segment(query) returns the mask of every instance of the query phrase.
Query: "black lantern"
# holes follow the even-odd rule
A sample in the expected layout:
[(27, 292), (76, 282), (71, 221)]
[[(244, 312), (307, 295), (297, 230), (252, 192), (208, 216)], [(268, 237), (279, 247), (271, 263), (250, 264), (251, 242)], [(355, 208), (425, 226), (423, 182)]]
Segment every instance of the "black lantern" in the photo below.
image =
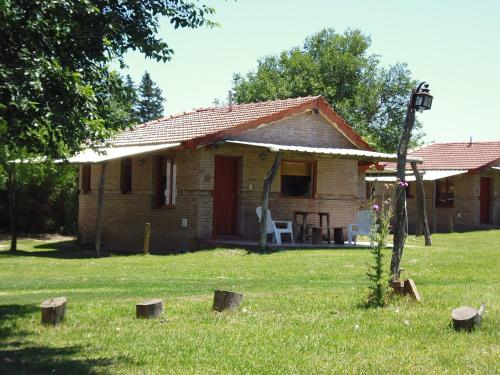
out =
[(432, 104), (433, 97), (432, 96), (429, 92), (430, 90), (428, 89), (429, 85), (427, 84), (421, 84), (414, 95), (414, 109), (420, 112), (423, 112), (423, 110), (428, 110), (431, 108)]

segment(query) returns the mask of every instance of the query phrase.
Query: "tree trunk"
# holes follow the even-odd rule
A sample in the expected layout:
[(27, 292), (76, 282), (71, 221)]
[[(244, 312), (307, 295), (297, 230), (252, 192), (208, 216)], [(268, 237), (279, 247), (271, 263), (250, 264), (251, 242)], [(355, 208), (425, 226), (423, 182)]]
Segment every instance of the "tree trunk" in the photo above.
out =
[[(406, 201), (406, 192), (404, 187), (398, 184), (396, 188), (396, 204), (395, 211), (396, 219), (394, 232), (393, 251), (390, 270), (393, 277), (399, 277), (401, 260), (404, 246), (408, 231), (408, 225)], [(397, 152), (398, 161), (397, 164), (397, 177), (399, 181), (405, 181), (406, 161), (408, 145), (415, 118), (415, 111), (413, 107), (413, 93), (408, 106), (403, 132), (401, 136)]]
[(263, 197), (261, 214), (260, 223), (260, 236), (259, 245), (261, 249), (267, 249), (267, 217), (269, 198), (272, 183), (274, 179), (278, 169), (281, 163), (282, 154), (278, 152), (275, 157), (273, 164), (266, 177), (264, 182), (263, 189)]
[(15, 162), (11, 162), (13, 163), (9, 163), (8, 170), (9, 168), (8, 181), (9, 210), (9, 214), (11, 237), (11, 241), (10, 252), (17, 252), (17, 225), (16, 192), (16, 166)]
[(59, 297), (43, 301), (41, 305), (40, 304), (42, 314), (41, 319), (42, 324), (56, 325), (62, 322), (64, 318), (66, 309), (66, 305), (67, 301), (66, 297)]
[(163, 301), (160, 299), (153, 299), (136, 304), (136, 318), (155, 318), (161, 315), (163, 311)]
[(425, 246), (431, 246), (432, 242), (429, 228), (426, 210), (425, 198), (425, 194), (422, 177), (415, 162), (410, 164), (416, 179), (416, 185), (417, 203), (419, 215), (418, 220), (420, 226), (423, 230), (425, 239)]
[(95, 244), (96, 257), (100, 257), (102, 228), (102, 223), (104, 196), (105, 177), (106, 173), (107, 162), (104, 162), (101, 166), (101, 171), (99, 183), (98, 197), (97, 201), (96, 218)]
[(213, 310), (218, 311), (230, 310), (234, 310), (238, 308), (241, 304), (243, 300), (243, 294), (233, 292), (229, 291), (225, 291), (215, 290), (214, 295)]

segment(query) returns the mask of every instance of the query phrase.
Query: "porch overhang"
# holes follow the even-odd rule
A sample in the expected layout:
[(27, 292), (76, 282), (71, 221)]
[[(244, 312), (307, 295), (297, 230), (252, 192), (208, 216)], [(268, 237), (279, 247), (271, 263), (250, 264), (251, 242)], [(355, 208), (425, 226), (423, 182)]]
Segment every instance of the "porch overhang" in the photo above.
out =
[(171, 143), (169, 144), (141, 145), (133, 146), (119, 146), (96, 149), (97, 150), (90, 149), (86, 149), (82, 151), (74, 156), (67, 159), (69, 163), (78, 164), (95, 163), (99, 163), (111, 160), (127, 157), (150, 153), (152, 152), (161, 151), (177, 147), (181, 145), (181, 143)]
[[(464, 174), (468, 172), (467, 170), (429, 170), (425, 171), (421, 171), (423, 181), (433, 181), (441, 179), (459, 175)], [(367, 176), (365, 181), (372, 182), (394, 182), (397, 180), (396, 176)], [(416, 180), (414, 175), (407, 174), (407, 177), (404, 179), (411, 182)]]
[[(333, 148), (310, 147), (291, 145), (282, 145), (266, 143), (249, 142), (232, 140), (225, 140), (224, 143), (235, 144), (247, 146), (264, 148), (271, 152), (294, 153), (303, 153), (324, 156), (329, 156), (342, 158), (376, 162), (385, 161), (397, 162), (397, 155), (357, 149)], [(406, 160), (411, 163), (415, 163), (419, 164), (423, 163), (423, 158), (409, 157)]]

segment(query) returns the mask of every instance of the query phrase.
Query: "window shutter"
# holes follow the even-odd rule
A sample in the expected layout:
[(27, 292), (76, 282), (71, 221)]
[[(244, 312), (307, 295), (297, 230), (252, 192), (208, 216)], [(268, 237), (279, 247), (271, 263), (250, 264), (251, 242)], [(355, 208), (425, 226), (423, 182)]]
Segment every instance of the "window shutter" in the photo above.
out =
[(131, 192), (132, 178), (132, 160), (129, 158), (125, 158), (121, 160), (121, 168), (120, 185), (121, 193), (124, 194)]
[(82, 194), (86, 194), (90, 193), (91, 189), (91, 165), (87, 164), (83, 164), (82, 167), (81, 172), (82, 170), (81, 179), (81, 192)]
[(162, 205), (163, 196), (162, 189), (162, 175), (163, 157), (157, 155), (156, 160), (156, 184), (155, 189), (156, 207), (161, 207)]

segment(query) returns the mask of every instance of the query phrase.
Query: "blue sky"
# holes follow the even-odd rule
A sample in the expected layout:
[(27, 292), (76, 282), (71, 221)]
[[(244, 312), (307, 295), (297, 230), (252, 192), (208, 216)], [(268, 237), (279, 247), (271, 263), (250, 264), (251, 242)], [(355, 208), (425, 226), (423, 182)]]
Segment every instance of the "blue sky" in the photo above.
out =
[(372, 37), (371, 53), (379, 54), (383, 65), (406, 62), (416, 79), (429, 82), (434, 101), (432, 110), (418, 115), (424, 126), (427, 141), (468, 141), (471, 136), (476, 140), (500, 140), (500, 122), (496, 112), (500, 104), (500, 0), (465, 1), (431, 0), (411, 1), (392, 0), (364, 1), (309, 0), (305, 1), (291, 0), (208, 1), (218, 11), (212, 18), (222, 25), (218, 29), (175, 30), (165, 21), (160, 34), (176, 52), (171, 62), (160, 63), (144, 59), (141, 54), (131, 53), (126, 56), (127, 69), (122, 73), (129, 73), (137, 83), (145, 69), (164, 91), (166, 115), (211, 105), (215, 98), (226, 99), (234, 72), (245, 73), (255, 68), (260, 57), (301, 45), (306, 37), (326, 27), (334, 27), (339, 33), (349, 28), (358, 28)]

